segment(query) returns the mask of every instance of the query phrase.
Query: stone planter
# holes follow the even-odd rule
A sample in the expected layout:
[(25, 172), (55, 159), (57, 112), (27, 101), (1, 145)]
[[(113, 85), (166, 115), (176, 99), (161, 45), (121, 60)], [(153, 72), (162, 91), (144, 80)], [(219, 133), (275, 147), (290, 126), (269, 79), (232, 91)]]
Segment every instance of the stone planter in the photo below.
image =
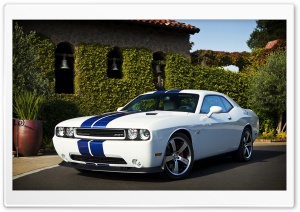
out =
[(14, 145), (19, 156), (33, 156), (37, 155), (41, 147), (43, 134), (42, 123), (40, 120), (15, 120), (14, 123), (14, 130), (13, 139)]

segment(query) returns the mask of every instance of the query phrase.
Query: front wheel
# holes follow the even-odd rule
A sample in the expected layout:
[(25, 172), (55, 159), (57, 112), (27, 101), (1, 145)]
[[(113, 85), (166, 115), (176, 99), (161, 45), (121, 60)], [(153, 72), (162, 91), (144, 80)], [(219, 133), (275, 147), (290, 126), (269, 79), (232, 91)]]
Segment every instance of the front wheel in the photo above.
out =
[(178, 180), (183, 178), (188, 175), (192, 168), (194, 160), (194, 154), (192, 145), (190, 140), (185, 134), (181, 133), (175, 133), (170, 139), (167, 144), (164, 160), (164, 174), (170, 179), (174, 180)]
[(245, 128), (242, 134), (241, 141), (240, 140), (240, 145), (237, 151), (235, 152), (234, 157), (237, 161), (245, 162), (250, 160), (252, 155), (253, 149), (253, 143), (252, 138), (251, 131), (249, 128)]

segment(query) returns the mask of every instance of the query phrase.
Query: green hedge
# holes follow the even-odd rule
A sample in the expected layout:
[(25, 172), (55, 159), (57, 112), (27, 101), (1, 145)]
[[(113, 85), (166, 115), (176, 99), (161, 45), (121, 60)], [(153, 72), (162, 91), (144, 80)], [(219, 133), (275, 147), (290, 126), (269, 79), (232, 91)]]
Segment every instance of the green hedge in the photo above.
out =
[[(124, 105), (136, 96), (146, 92), (155, 90), (153, 70), (152, 71), (153, 51), (142, 48), (120, 48), (122, 59), (122, 79), (107, 78), (107, 62), (108, 54), (113, 48), (107, 46), (82, 44), (76, 48), (74, 53), (75, 57), (75, 76), (74, 80), (75, 88), (75, 94), (58, 94), (50, 95), (47, 101), (42, 108), (41, 117), (44, 124), (44, 138), (46, 147), (51, 145), (51, 139), (53, 135), (55, 125), (63, 120), (86, 115), (94, 115), (116, 110), (119, 107)], [(201, 89), (218, 91), (227, 94), (243, 107), (247, 105), (247, 100), (248, 78), (246, 74), (229, 72), (222, 69), (203, 66), (195, 66), (191, 65), (190, 59), (178, 54), (166, 54), (165, 79), (165, 89)]]
[(166, 89), (194, 89), (211, 90), (223, 93), (229, 96), (239, 104), (243, 107), (249, 107), (248, 102), (248, 97), (249, 79), (247, 74), (243, 73), (238, 73), (227, 71), (222, 68), (203, 66), (199, 65), (195, 66), (191, 65), (189, 59), (177, 54), (172, 54), (166, 56), (166, 64), (165, 73), (166, 77), (165, 84)]
[(121, 49), (122, 56), (122, 71), (123, 75), (122, 79), (107, 78), (107, 55), (112, 48), (104, 46), (94, 45), (80, 45), (75, 52), (75, 74), (76, 94), (80, 96), (76, 99), (82, 115), (90, 115), (102, 113), (110, 111), (114, 111), (119, 107), (124, 105), (131, 99), (142, 93), (155, 89), (153, 82), (152, 69), (151, 71), (152, 52), (146, 49), (124, 48)]

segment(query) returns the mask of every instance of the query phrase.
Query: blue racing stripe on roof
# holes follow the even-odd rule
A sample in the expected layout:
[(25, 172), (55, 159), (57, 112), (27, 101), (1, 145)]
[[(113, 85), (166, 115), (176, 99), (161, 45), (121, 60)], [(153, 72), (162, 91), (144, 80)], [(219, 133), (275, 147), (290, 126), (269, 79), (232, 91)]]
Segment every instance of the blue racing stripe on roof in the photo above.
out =
[(153, 94), (162, 93), (164, 93), (168, 90), (158, 90), (153, 93)]
[(153, 94), (164, 93), (178, 93), (182, 90), (158, 90), (153, 93)]
[(167, 93), (178, 93), (182, 90), (169, 90), (167, 91), (165, 92)]

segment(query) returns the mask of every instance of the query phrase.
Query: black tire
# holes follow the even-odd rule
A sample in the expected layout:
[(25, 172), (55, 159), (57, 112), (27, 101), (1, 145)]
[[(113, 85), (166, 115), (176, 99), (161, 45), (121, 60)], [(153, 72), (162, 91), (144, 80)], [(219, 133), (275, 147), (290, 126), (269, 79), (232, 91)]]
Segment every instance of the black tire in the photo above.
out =
[(253, 149), (253, 143), (251, 130), (249, 128), (245, 128), (242, 134), (242, 135), (240, 143), (238, 150), (234, 153), (234, 159), (241, 162), (246, 162), (250, 160), (252, 155)]
[(175, 180), (183, 179), (185, 177), (189, 174), (192, 168), (194, 160), (194, 154), (192, 144), (190, 140), (185, 134), (181, 133), (175, 133), (170, 139), (167, 144), (163, 164), (164, 162), (164, 174), (168, 179)]

